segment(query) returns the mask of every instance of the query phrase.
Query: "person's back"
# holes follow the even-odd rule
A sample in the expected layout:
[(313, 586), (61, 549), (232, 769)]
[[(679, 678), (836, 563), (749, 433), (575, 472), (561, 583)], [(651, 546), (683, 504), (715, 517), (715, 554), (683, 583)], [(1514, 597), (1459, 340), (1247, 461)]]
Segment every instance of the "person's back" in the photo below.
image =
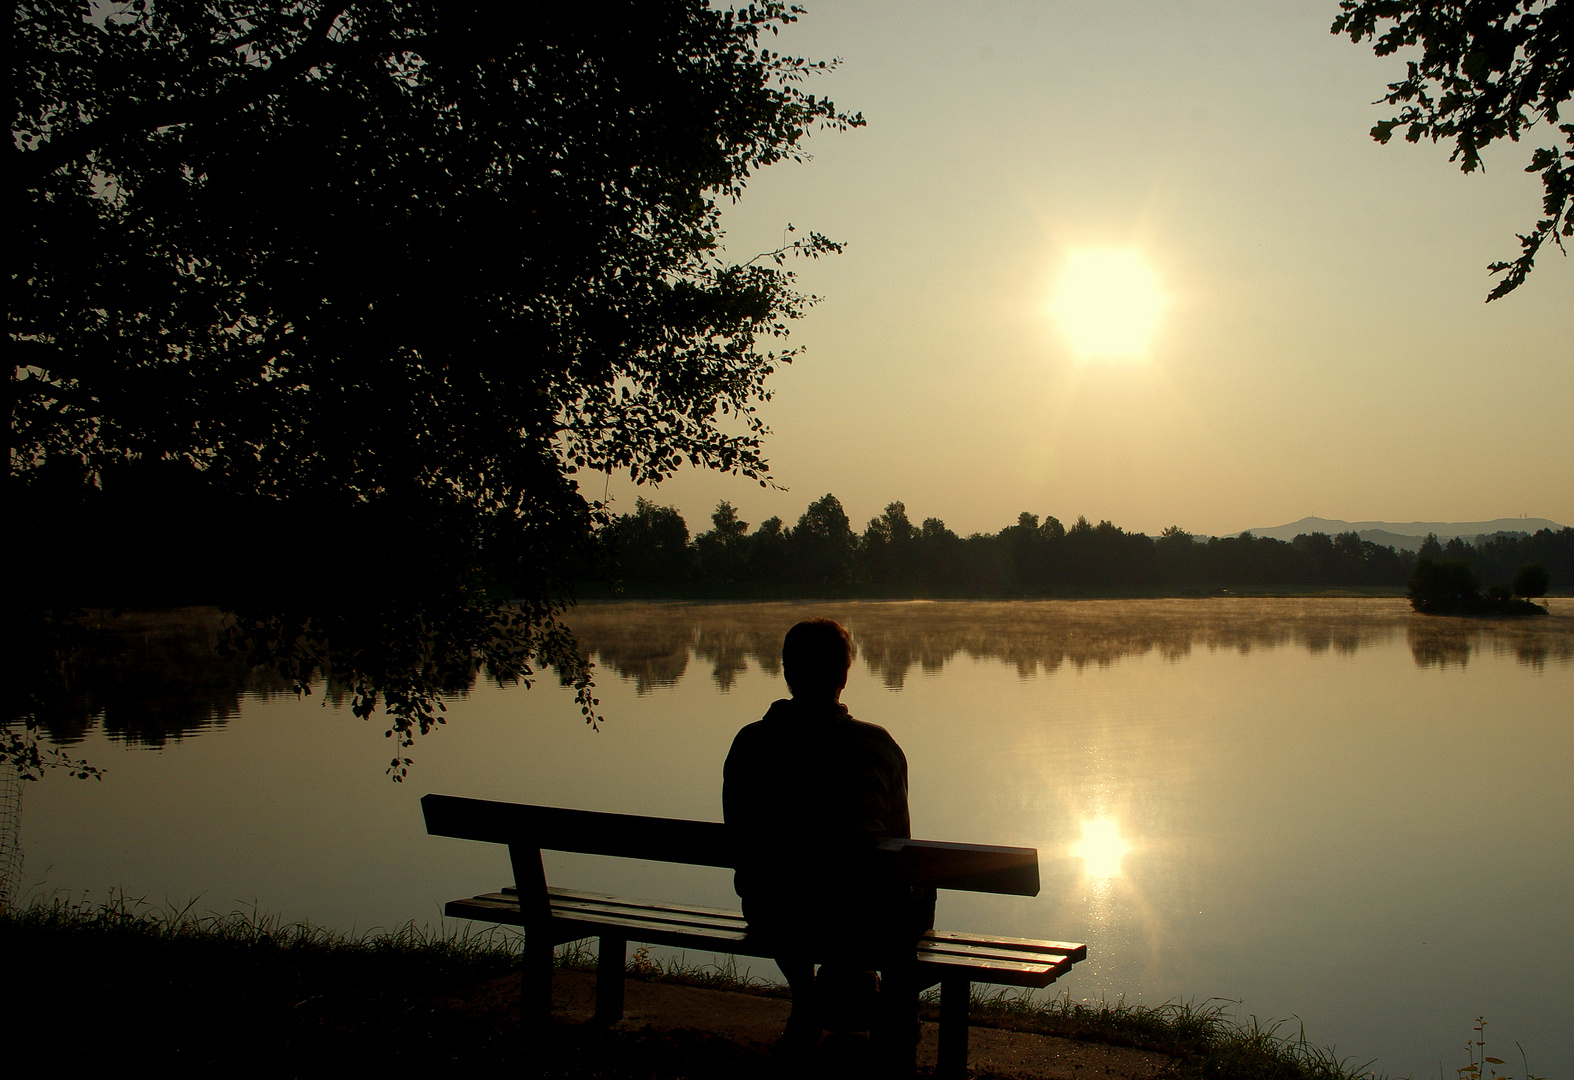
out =
[(740, 730), (727, 760), (723, 795), (725, 821), (736, 830), (745, 851), (759, 852), (761, 857), (739, 866), (734, 882), (753, 928), (779, 933), (782, 923), (822, 937), (839, 926), (852, 930), (862, 909), (889, 908), (892, 893), (871, 878), (867, 853), (875, 839), (910, 836), (905, 756), (884, 728), (852, 719), (841, 704), (792, 700), (774, 702), (766, 717)]
[(734, 879), (751, 933), (766, 938), (792, 989), (794, 1008), (783, 1044), (801, 1050), (818, 1039), (822, 1017), (812, 968), (816, 958), (831, 958), (843, 973), (880, 968), (893, 988), (894, 1016), (903, 1016), (913, 960), (912, 943), (932, 920), (932, 904), (915, 903), (914, 891), (881, 878), (868, 855), (881, 837), (910, 837), (906, 758), (884, 728), (854, 720), (839, 701), (852, 661), (852, 643), (845, 629), (831, 620), (819, 619), (796, 624), (787, 634), (782, 653), (784, 674), (793, 697), (773, 703), (765, 718), (743, 728), (735, 738), (724, 769), (724, 817), (743, 856)]

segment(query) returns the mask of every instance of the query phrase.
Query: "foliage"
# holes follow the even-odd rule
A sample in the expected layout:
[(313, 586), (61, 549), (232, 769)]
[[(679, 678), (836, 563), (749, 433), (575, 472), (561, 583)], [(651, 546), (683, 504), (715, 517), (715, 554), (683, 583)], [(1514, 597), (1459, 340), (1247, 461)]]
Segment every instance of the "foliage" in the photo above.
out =
[[(38, 677), (7, 680), (12, 701), (8, 706), (0, 734), (0, 767), (11, 768), (23, 779), (38, 780), (46, 769), (62, 769), (77, 779), (102, 779), (102, 769), (67, 754), (58, 744), (46, 750), (38, 735), (39, 722), (47, 722), (53, 712), (50, 691), (68, 687), (92, 643), (90, 630), (82, 624), (79, 612), (58, 613), (45, 610), (24, 608), (8, 618), (6, 648), (14, 673), (36, 672)], [(20, 725), (11, 722), (16, 714), (30, 719)]]
[[(1504, 1060), (1487, 1054), (1485, 1031), (1487, 1023), (1484, 1017), (1478, 1017), (1474, 1029), (1475, 1037), (1466, 1042), (1468, 1064), (1455, 1070), (1460, 1080), (1513, 1080), (1512, 1077), (1498, 1073), (1495, 1066), (1505, 1064)], [(1528, 1063), (1521, 1046), (1521, 1056), (1525, 1066), (1525, 1080), (1545, 1080), (1530, 1075)]]
[(1526, 564), (1516, 573), (1512, 585), (1514, 595), (1530, 600), (1545, 596), (1550, 588), (1550, 576), (1545, 566), (1540, 564)]
[(745, 539), (749, 524), (739, 518), (737, 510), (729, 501), (721, 501), (712, 515), (712, 529), (695, 538), (693, 552), (701, 579), (731, 584), (742, 579), (748, 573), (745, 562), (747, 546)]
[(1415, 611), (1429, 614), (1446, 613), (1465, 613), (1480, 609), (1482, 602), (1479, 582), (1469, 563), (1459, 560), (1436, 561), (1423, 556), (1418, 559), (1407, 587), (1407, 594)]
[(809, 505), (792, 530), (793, 546), (798, 561), (797, 572), (799, 579), (823, 586), (833, 586), (850, 582), (857, 539), (840, 501), (829, 493)]
[(634, 514), (622, 515), (612, 520), (602, 534), (601, 539), (617, 571), (638, 580), (684, 578), (689, 574), (689, 528), (675, 508), (659, 506), (643, 497), (638, 497)]
[(549, 663), (578, 686), (587, 720), (595, 720), (588, 668), (560, 623), (576, 559), (606, 511), (577, 487), (582, 471), (626, 469), (638, 483), (657, 482), (685, 463), (769, 481), (757, 408), (773, 371), (796, 354), (778, 343), (815, 299), (796, 290), (786, 256), (834, 253), (840, 246), (816, 233), (742, 262), (725, 255), (719, 215), (759, 167), (800, 158), (810, 130), (862, 124), (803, 86), (829, 64), (784, 56), (764, 46), (799, 10), (774, 2), (724, 12), (697, 0), (539, 8), (466, 2), (129, 3), (89, 8), (63, 0), (26, 0), (13, 8), (13, 235), (8, 323), (13, 363), (9, 496), (72, 526), (71, 563), (52, 562), (27, 599), (57, 605), (79, 569), (113, 557), (128, 506), (154, 533), (208, 518), (207, 547), (239, 570), (198, 590), (238, 613), (235, 646), (302, 681), (327, 668), (357, 688), (358, 712), (385, 706), (401, 743), (436, 721), (437, 696), (453, 672), (483, 666), (506, 679)]
[[(1055, 517), (1022, 512), (1015, 523), (995, 533), (960, 537), (934, 516), (915, 527), (903, 502), (891, 502), (859, 535), (852, 533), (839, 500), (829, 495), (812, 504), (793, 528), (772, 517), (750, 533), (727, 502), (712, 515), (713, 529), (695, 538), (685, 559), (676, 550), (688, 527), (676, 509), (646, 502), (605, 531), (605, 558), (618, 563), (622, 585), (638, 592), (681, 590), (707, 596), (803, 594), (844, 595), (852, 591), (881, 596), (1021, 596), (1176, 590), (1199, 594), (1222, 587), (1402, 589), (1415, 565), (1415, 556), (1361, 539), (1357, 534), (1304, 534), (1289, 542), (1249, 535), (1199, 539), (1172, 525), (1156, 538), (1080, 518), (1068, 529)], [(1574, 565), (1574, 529), (1532, 537), (1501, 536), (1477, 545), (1451, 540), (1448, 554), (1460, 561), (1485, 560), (1492, 566), (1523, 549), (1545, 562)], [(1445, 547), (1433, 540), (1427, 550), (1442, 559)], [(653, 529), (659, 520), (667, 538), (658, 545)], [(649, 552), (664, 550), (658, 567)]]
[[(1574, 569), (1574, 528), (1557, 531), (1541, 530), (1533, 536), (1499, 534), (1472, 545), (1455, 536), (1445, 546), (1432, 534), (1421, 545), (1407, 592), (1416, 611), (1433, 614), (1469, 614), (1544, 615), (1545, 609), (1528, 601), (1547, 594), (1551, 579), (1544, 562), (1526, 563), (1526, 557), (1552, 561)], [(1482, 593), (1481, 579), (1499, 579)], [(1510, 585), (1507, 566), (1520, 566)]]
[(1425, 139), (1453, 142), (1451, 157), (1466, 174), (1483, 167), (1481, 151), (1503, 137), (1517, 143), (1527, 130), (1543, 122), (1562, 134), (1562, 143), (1536, 148), (1525, 171), (1540, 174), (1543, 186), (1542, 217), (1530, 232), (1519, 236), (1521, 251), (1516, 259), (1491, 263), (1489, 270), (1504, 277), (1489, 291), (1488, 302), (1504, 296), (1522, 284), (1543, 244), (1550, 239), (1563, 251), (1563, 237), (1574, 235), (1574, 124), (1559, 124), (1560, 109), (1574, 92), (1574, 5), (1560, 0), (1343, 0), (1330, 32), (1347, 35), (1356, 43), (1371, 39), (1376, 56), (1389, 56), (1406, 47), (1421, 46), (1420, 59), (1408, 61), (1404, 80), (1390, 84), (1382, 102), (1399, 107), (1399, 113), (1372, 128), (1372, 137), (1385, 145), (1399, 128), (1410, 143)]

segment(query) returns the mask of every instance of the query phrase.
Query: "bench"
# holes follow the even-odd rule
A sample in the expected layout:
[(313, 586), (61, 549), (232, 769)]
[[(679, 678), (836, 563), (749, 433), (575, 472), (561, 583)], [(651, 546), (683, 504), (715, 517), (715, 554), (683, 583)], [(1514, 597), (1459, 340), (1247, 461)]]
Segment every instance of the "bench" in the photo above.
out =
[[(737, 841), (724, 824), (564, 809), (428, 794), (421, 800), (428, 833), (508, 845), (515, 887), (448, 902), (443, 913), (449, 917), (518, 925), (525, 929), (521, 1010), (526, 1028), (542, 1028), (550, 1017), (554, 949), (558, 944), (593, 937), (600, 939), (595, 994), (595, 1018), (609, 1024), (622, 1018), (627, 945), (629, 941), (716, 953), (769, 958), (769, 949), (751, 937), (740, 911), (622, 898), (547, 886), (541, 850), (550, 850), (735, 869)], [(966, 1076), (970, 989), (974, 982), (1044, 988), (1086, 957), (1084, 944), (929, 931), (917, 941), (918, 991), (940, 985), (939, 1073), (946, 1077)], [(1036, 849), (898, 839), (880, 841), (873, 854), (895, 881), (923, 887), (1028, 896), (1037, 895), (1039, 885)]]

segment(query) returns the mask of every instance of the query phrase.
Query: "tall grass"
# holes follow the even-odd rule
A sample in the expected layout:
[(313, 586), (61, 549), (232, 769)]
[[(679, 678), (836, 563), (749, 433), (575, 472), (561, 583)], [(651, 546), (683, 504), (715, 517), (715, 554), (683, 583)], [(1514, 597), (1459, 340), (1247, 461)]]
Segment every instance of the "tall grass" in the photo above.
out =
[(411, 922), (389, 929), (378, 928), (351, 935), (299, 921), (289, 922), (254, 909), (217, 913), (198, 913), (196, 899), (183, 906), (157, 906), (115, 890), (103, 901), (54, 897), (40, 899), (0, 916), (9, 932), (45, 934), (90, 940), (215, 947), (227, 950), (306, 954), (334, 953), (371, 960), (396, 957), (419, 962), (424, 970), (450, 969), (455, 973), (508, 970), (517, 960), (523, 935), (511, 927), (495, 926), (482, 930), (436, 929)]

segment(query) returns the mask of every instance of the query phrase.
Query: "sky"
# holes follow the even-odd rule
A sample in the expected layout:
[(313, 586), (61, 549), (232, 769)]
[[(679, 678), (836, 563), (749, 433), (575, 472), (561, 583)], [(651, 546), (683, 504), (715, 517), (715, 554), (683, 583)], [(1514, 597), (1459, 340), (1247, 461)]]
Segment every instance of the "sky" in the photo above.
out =
[[(842, 64), (807, 88), (865, 116), (866, 128), (811, 136), (811, 161), (763, 169), (725, 216), (727, 252), (739, 260), (780, 245), (786, 223), (847, 243), (843, 255), (798, 265), (800, 288), (825, 298), (793, 330), (803, 355), (773, 378), (766, 449), (779, 490), (692, 469), (653, 489), (605, 483), (621, 513), (640, 495), (680, 509), (696, 534), (720, 499), (730, 500), (752, 526), (772, 514), (792, 525), (810, 501), (834, 492), (859, 530), (890, 501), (903, 500), (913, 522), (937, 516), (959, 534), (999, 531), (1023, 511), (1156, 533), (1170, 525), (1213, 536), (1315, 516), (1344, 520), (1459, 521), (1530, 515), (1574, 525), (1574, 262), (1547, 246), (1525, 286), (1489, 305), (1487, 263), (1511, 257), (1540, 212), (1540, 178), (1522, 171), (1545, 129), (1486, 151), (1486, 172), (1462, 175), (1444, 145), (1373, 142), (1369, 128), (1394, 110), (1373, 103), (1404, 66), (1327, 32), (1338, 5), (1324, 0), (1097, 0), (807, 1), (807, 14), (776, 40), (781, 51)], [(1147, 268), (1164, 300), (1145, 350), (1129, 357), (1084, 356), (1051, 308), (1068, 267), (1086, 266), (1087, 252), (1121, 252)]]

